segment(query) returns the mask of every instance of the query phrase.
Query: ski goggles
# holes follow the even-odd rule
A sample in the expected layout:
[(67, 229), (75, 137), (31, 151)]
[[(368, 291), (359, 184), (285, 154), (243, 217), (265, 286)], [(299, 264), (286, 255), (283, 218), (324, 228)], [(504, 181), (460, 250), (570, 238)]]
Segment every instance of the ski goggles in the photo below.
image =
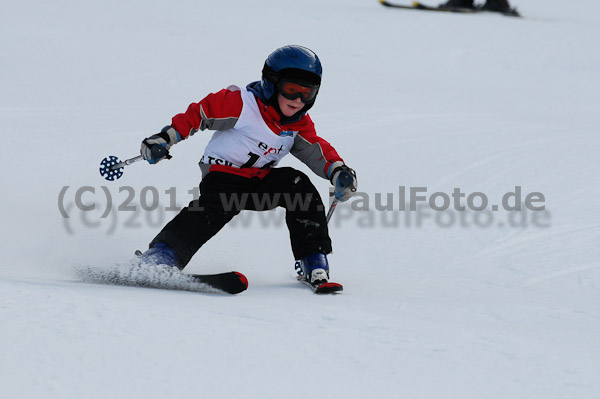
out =
[(281, 79), (278, 85), (279, 93), (285, 98), (289, 100), (294, 100), (299, 97), (303, 103), (308, 103), (314, 100), (317, 94), (319, 89), (319, 85), (312, 85), (304, 83), (299, 83), (284, 79)]

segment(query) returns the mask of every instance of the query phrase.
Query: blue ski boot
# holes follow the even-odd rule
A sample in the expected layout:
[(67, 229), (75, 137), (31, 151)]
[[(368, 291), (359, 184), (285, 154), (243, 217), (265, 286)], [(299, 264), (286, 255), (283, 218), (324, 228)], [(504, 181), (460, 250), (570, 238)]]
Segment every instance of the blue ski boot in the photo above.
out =
[(303, 275), (305, 280), (315, 287), (328, 282), (329, 278), (329, 267), (326, 255), (322, 253), (315, 253), (304, 257), (299, 261), (296, 262), (296, 267), (298, 274)]
[(167, 266), (174, 267), (178, 269), (181, 269), (177, 260), (174, 250), (167, 244), (163, 242), (157, 242), (153, 246), (143, 253), (139, 255), (139, 259), (140, 265), (155, 266)]

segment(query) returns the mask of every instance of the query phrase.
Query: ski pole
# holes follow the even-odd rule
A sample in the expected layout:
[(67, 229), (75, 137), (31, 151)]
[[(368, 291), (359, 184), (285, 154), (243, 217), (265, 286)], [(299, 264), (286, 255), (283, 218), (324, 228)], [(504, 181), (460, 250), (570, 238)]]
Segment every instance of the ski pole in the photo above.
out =
[(120, 162), (110, 167), (111, 170), (115, 170), (120, 168), (131, 164), (141, 160), (144, 158), (140, 155), (126, 160), (122, 162)]
[(326, 220), (328, 224), (330, 220), (337, 205), (339, 201), (337, 198), (334, 198), (334, 199), (328, 211)]
[[(345, 188), (351, 186), (354, 180), (353, 176), (350, 172), (346, 170), (341, 170), (338, 179), (341, 187)], [(328, 224), (338, 204), (339, 200), (336, 196), (333, 201), (328, 211), (326, 219)], [(356, 189), (352, 190), (355, 191)]]
[[(120, 162), (116, 156), (110, 156), (106, 157), (101, 161), (99, 171), (101, 175), (107, 180), (112, 181), (121, 178), (123, 174), (123, 168), (138, 161), (143, 160), (143, 156), (141, 155)], [(158, 159), (166, 156), (168, 160), (172, 157), (168, 154), (168, 150), (159, 144), (154, 144), (151, 148), (152, 157)]]

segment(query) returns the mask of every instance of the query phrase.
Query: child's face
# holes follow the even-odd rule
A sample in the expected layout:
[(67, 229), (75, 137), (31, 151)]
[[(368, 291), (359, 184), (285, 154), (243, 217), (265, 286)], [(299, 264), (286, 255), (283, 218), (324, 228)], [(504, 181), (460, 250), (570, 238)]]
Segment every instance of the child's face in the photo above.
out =
[(291, 100), (287, 99), (280, 94), (278, 94), (278, 101), (279, 107), (283, 115), (287, 117), (291, 117), (292, 116), (299, 111), (304, 107), (304, 103), (302, 102), (300, 98), (295, 98), (297, 99)]

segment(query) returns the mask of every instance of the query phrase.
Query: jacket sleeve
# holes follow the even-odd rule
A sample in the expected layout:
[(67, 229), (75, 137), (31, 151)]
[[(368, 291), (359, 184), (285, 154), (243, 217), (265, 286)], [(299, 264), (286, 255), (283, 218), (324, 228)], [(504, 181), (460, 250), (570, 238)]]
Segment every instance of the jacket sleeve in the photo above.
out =
[(239, 89), (233, 85), (216, 93), (211, 93), (199, 102), (190, 104), (186, 112), (173, 116), (171, 125), (180, 135), (184, 140), (199, 130), (226, 130), (234, 127), (238, 120), (243, 108), (243, 103)]
[(296, 137), (290, 153), (308, 166), (314, 173), (323, 178), (330, 179), (330, 174), (335, 168), (344, 164), (343, 160), (338, 154), (331, 144), (317, 135), (312, 121), (307, 114), (308, 122), (306, 127), (299, 132)]

